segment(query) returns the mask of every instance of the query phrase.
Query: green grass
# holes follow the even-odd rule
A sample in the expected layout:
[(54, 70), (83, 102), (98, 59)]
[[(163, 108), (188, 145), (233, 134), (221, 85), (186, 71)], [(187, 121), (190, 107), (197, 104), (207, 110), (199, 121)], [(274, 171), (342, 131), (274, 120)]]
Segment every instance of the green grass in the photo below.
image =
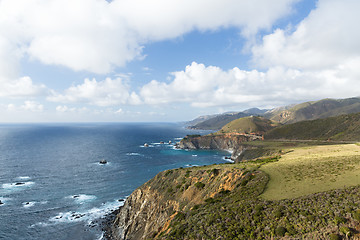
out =
[(261, 196), (265, 199), (272, 200), (287, 199), (294, 198), (319, 192), (327, 191), (333, 189), (338, 189), (350, 186), (354, 186), (360, 184), (360, 147), (355, 144), (346, 144), (342, 145), (315, 146), (296, 148), (292, 151), (282, 156), (277, 162), (269, 163), (259, 168), (270, 176), (270, 180), (265, 191)]

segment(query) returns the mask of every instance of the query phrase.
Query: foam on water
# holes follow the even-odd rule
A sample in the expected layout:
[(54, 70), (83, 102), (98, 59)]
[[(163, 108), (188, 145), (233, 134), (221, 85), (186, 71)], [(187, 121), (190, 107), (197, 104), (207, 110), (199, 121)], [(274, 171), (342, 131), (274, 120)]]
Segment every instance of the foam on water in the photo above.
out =
[(123, 206), (124, 202), (120, 202), (116, 200), (117, 201), (108, 202), (104, 203), (99, 207), (95, 207), (88, 209), (80, 211), (76, 211), (60, 212), (56, 215), (52, 217), (49, 218), (47, 222), (39, 222), (30, 226), (31, 227), (42, 226), (44, 227), (52, 225), (64, 223), (79, 222), (85, 222), (90, 225), (95, 220), (104, 217), (105, 215), (110, 213), (114, 211), (120, 207)]
[(145, 156), (143, 154), (137, 153), (128, 153), (125, 155), (132, 156)]
[(27, 182), (22, 182), (6, 183), (2, 184), (2, 188), (4, 189), (11, 190), (16, 189), (20, 189), (26, 187), (28, 187), (36, 183), (34, 182), (31, 181)]
[(74, 199), (76, 203), (81, 204), (91, 201), (97, 198), (95, 195), (78, 194), (74, 195), (68, 196), (66, 198), (70, 199)]
[(225, 157), (221, 158), (225, 161), (229, 162), (234, 163), (234, 161), (230, 159), (228, 159)]
[(24, 208), (28, 208), (32, 207), (37, 203), (35, 202), (23, 202), (22, 204)]
[(0, 199), (3, 204), (0, 205), (0, 207), (3, 206), (7, 203), (12, 200), (11, 198), (1, 197), (0, 198)]
[(22, 180), (28, 180), (31, 178), (28, 176), (20, 176), (15, 179)]
[(200, 165), (197, 165), (187, 164), (184, 166), (189, 167), (196, 167)]

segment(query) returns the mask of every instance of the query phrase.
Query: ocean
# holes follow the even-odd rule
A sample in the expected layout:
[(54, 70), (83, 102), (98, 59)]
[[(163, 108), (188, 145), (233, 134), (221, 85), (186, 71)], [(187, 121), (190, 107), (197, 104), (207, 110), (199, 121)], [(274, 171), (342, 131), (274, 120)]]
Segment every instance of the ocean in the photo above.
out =
[[(29, 240), (36, 239), (102, 239), (102, 234), (99, 220), (122, 205), (124, 200), (131, 192), (163, 170), (182, 167), (225, 163), (224, 156), (229, 156), (228, 152), (199, 150), (191, 151), (175, 149), (173, 144), (188, 134), (206, 134), (206, 131), (187, 130), (181, 124), (171, 123), (81, 123), (77, 124), (0, 124), (0, 199), (1, 203), (0, 208), (0, 239), (12, 240), (23, 239)], [(102, 159), (106, 160), (108, 164), (99, 164)], [(150, 147), (144, 147), (144, 143), (148, 143)]]

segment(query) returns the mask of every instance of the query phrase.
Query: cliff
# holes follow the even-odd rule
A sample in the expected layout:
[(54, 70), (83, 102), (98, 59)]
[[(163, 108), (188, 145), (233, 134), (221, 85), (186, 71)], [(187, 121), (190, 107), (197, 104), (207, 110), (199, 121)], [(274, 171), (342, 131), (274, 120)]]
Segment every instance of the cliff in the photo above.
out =
[(231, 191), (237, 188), (241, 187), (241, 182), (249, 179), (254, 173), (242, 169), (212, 166), (207, 167), (186, 169), (178, 169), (161, 172), (152, 179), (136, 190), (128, 197), (123, 207), (121, 208), (111, 229), (113, 239), (144, 239), (161, 238), (162, 234), (169, 233), (171, 221), (178, 215), (191, 209), (196, 205), (205, 203), (205, 200), (227, 191)]
[(229, 151), (232, 153), (231, 159), (235, 161), (243, 154), (244, 150), (252, 147), (246, 145), (245, 143), (252, 141), (262, 139), (258, 136), (252, 135), (245, 134), (247, 135), (225, 134), (215, 134), (217, 135), (193, 136), (188, 136), (181, 140), (177, 147), (183, 149), (193, 149), (191, 150), (200, 149), (213, 149)]

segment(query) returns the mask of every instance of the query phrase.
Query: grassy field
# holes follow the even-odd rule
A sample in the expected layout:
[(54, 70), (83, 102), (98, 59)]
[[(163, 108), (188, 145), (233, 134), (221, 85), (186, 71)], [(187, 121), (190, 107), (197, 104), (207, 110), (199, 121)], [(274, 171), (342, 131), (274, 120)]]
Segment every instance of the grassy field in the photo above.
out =
[(360, 184), (360, 146), (356, 144), (345, 144), (341, 145), (315, 146), (296, 148), (282, 156), (278, 162), (269, 163), (261, 166), (260, 170), (265, 172), (269, 175), (270, 179), (265, 191), (261, 196), (265, 199), (272, 200), (276, 200), (294, 198), (314, 193), (321, 192), (333, 189), (337, 189)]

